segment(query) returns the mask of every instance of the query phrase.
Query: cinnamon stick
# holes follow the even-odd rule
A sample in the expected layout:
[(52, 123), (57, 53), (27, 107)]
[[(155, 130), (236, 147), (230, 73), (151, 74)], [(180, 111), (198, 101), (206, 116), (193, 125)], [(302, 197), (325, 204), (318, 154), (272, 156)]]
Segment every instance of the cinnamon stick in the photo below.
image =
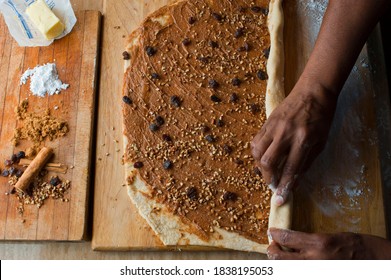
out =
[[(48, 171), (52, 171), (54, 172), (66, 174), (68, 169), (67, 165), (60, 163), (55, 163), (49, 162), (42, 168), (45, 169)], [(21, 159), (18, 165), (25, 167), (27, 167), (31, 164), (32, 160), (24, 158), (25, 159)]]
[(38, 175), (40, 171), (45, 165), (53, 154), (53, 150), (50, 148), (45, 147), (40, 150), (40, 151), (24, 172), (22, 176), (19, 179), (15, 186), (15, 189), (19, 192), (20, 192), (24, 193), (27, 188), (28, 188), (30, 184)]

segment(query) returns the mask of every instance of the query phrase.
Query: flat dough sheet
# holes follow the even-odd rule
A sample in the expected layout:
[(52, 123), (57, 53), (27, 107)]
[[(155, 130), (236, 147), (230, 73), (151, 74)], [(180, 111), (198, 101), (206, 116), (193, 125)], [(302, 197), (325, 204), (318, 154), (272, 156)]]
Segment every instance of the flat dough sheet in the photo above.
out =
[[(216, 227), (214, 228), (215, 232), (209, 236), (209, 240), (205, 240), (198, 235), (193, 233), (197, 231), (191, 224), (185, 223), (177, 216), (168, 211), (165, 205), (156, 201), (151, 198), (150, 189), (138, 175), (136, 170), (131, 162), (124, 162), (126, 178), (134, 178), (129, 182), (128, 189), (128, 193), (131, 199), (138, 209), (139, 213), (144, 218), (166, 246), (190, 246), (217, 247), (245, 251), (249, 251), (265, 253), (268, 244), (260, 244), (235, 233)], [(274, 110), (285, 97), (284, 86), (284, 60), (283, 37), (283, 19), (282, 0), (271, 0), (269, 6), (268, 25), (271, 43), (270, 53), (267, 65), (268, 80), (265, 104), (267, 117)], [(278, 207), (273, 206), (273, 197), (272, 202), (269, 220), (269, 226), (276, 226), (284, 228), (289, 228), (291, 219), (291, 202), (283, 207)], [(140, 39), (143, 23), (140, 28), (134, 31), (129, 37), (128, 44), (126, 50), (131, 56), (140, 44)], [(171, 24), (172, 18), (168, 15), (163, 14), (159, 10), (146, 18), (144, 22), (149, 21), (159, 22), (163, 27)], [(129, 60), (125, 60), (125, 71), (131, 71), (132, 67)], [(128, 145), (128, 139), (124, 135), (124, 143), (125, 149)], [(170, 5), (178, 5), (179, 1)]]

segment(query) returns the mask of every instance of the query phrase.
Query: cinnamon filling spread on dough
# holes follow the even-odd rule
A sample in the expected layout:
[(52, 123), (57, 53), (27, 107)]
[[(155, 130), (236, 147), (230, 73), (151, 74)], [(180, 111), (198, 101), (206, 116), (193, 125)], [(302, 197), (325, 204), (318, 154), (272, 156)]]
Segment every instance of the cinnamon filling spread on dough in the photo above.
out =
[[(124, 58), (132, 62), (125, 75), (125, 83), (123, 93), (123, 103), (125, 134), (129, 141), (124, 158), (125, 162), (132, 162), (142, 180), (152, 189), (153, 199), (163, 203), (175, 214), (198, 228), (197, 233), (207, 240), (209, 235), (216, 227), (235, 232), (260, 243), (267, 243), (267, 228), (271, 193), (265, 184), (259, 170), (255, 167), (250, 148), (250, 142), (266, 120), (264, 101), (267, 81), (266, 64), (270, 48), (270, 42), (267, 20), (269, 1), (218, 1), (197, 0), (183, 2), (162, 9), (162, 13), (171, 17), (170, 24), (162, 27), (158, 20), (148, 19), (144, 24), (140, 34), (140, 45), (130, 54), (124, 54)], [(133, 178), (128, 178), (130, 184)]]

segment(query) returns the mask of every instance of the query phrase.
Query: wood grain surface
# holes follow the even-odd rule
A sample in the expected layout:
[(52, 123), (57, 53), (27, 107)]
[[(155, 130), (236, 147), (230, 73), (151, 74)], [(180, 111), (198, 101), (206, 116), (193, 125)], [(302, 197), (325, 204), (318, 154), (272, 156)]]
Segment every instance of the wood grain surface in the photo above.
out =
[[(93, 125), (95, 106), (96, 78), (98, 45), (100, 32), (100, 13), (96, 11), (77, 12), (77, 22), (71, 34), (47, 47), (24, 48), (18, 46), (9, 33), (2, 17), (0, 19), (0, 96), (1, 107), (0, 148), (0, 166), (4, 168), (3, 161), (19, 150), (25, 150), (33, 144), (25, 139), (15, 147), (10, 143), (14, 133), (14, 129), (19, 126), (14, 110), (24, 99), (28, 99), (29, 105), (28, 112), (43, 114), (46, 109), (50, 109), (51, 115), (68, 123), (69, 131), (65, 137), (51, 141), (47, 140), (43, 145), (53, 148), (54, 152), (53, 162), (59, 162), (73, 168), (68, 168), (67, 174), (59, 174), (60, 178), (71, 181), (71, 187), (66, 196), (70, 202), (63, 202), (59, 200), (48, 199), (40, 209), (31, 205), (26, 205), (23, 216), (19, 215), (16, 209), (18, 203), (16, 197), (3, 194), (9, 190), (7, 178), (1, 177), (0, 211), (0, 239), (13, 240), (82, 240), (85, 236), (87, 220), (88, 198)], [(19, 80), (24, 71), (49, 62), (55, 62), (61, 80), (65, 83), (71, 84), (69, 88), (57, 95), (47, 96), (43, 98), (31, 95), (29, 88), (29, 82), (25, 85), (19, 86)], [(56, 174), (49, 172), (48, 177)]]
[[(359, 97), (358, 103), (349, 97), (348, 93), (344, 94), (339, 109), (335, 127), (332, 131), (330, 144), (320, 158), (322, 162), (318, 163), (301, 181), (302, 186), (295, 194), (294, 228), (306, 231), (321, 231), (325, 232), (350, 231), (369, 233), (385, 237), (386, 235), (378, 146), (365, 140), (353, 144), (348, 140), (354, 138), (355, 130), (345, 131), (345, 126), (358, 126), (345, 117), (342, 112), (348, 109), (352, 116), (365, 111), (365, 116), (360, 124), (364, 132), (360, 137), (368, 137), (376, 128), (374, 93), (371, 76), (361, 67), (356, 71), (359, 79), (354, 74), (347, 83), (346, 91), (354, 89)], [(92, 248), (96, 250), (149, 250), (176, 249), (164, 247), (146, 223), (138, 214), (134, 206), (127, 197), (125, 184), (123, 167), (119, 164), (122, 155), (121, 108), (121, 95), (123, 64), (121, 55), (125, 46), (126, 36), (138, 26), (143, 18), (169, 1), (105, 1), (105, 15), (100, 92), (97, 139), (97, 154), (95, 184)], [(287, 0), (285, 2), (286, 77), (288, 93), (299, 76), (308, 58), (314, 43), (314, 25), (319, 22), (311, 22), (311, 15), (305, 14), (308, 10), (301, 1)], [(344, 149), (353, 147), (359, 156), (346, 155)], [(359, 59), (367, 58), (367, 51), (365, 47)], [(342, 133), (338, 128), (338, 122), (345, 122)], [(333, 162), (347, 162), (346, 167), (339, 164), (332, 166)], [(328, 178), (335, 178), (335, 186), (327, 181)], [(362, 195), (352, 196), (352, 192), (362, 192)], [(357, 173), (357, 168), (363, 168), (362, 174)], [(341, 161), (338, 155), (346, 157)], [(326, 179), (319, 174), (327, 174)]]

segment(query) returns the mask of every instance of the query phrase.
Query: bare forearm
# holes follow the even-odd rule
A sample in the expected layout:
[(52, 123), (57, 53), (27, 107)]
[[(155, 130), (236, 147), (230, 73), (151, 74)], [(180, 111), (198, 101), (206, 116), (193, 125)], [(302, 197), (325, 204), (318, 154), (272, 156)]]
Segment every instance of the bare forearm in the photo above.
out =
[(383, 13), (390, 6), (391, 0), (378, 0), (374, 1), (368, 0), (330, 0), (329, 5), (325, 14), (319, 35), (313, 51), (302, 75), (300, 80), (304, 80), (310, 83), (318, 83), (328, 91), (337, 95), (340, 91), (356, 60), (366, 40)]

